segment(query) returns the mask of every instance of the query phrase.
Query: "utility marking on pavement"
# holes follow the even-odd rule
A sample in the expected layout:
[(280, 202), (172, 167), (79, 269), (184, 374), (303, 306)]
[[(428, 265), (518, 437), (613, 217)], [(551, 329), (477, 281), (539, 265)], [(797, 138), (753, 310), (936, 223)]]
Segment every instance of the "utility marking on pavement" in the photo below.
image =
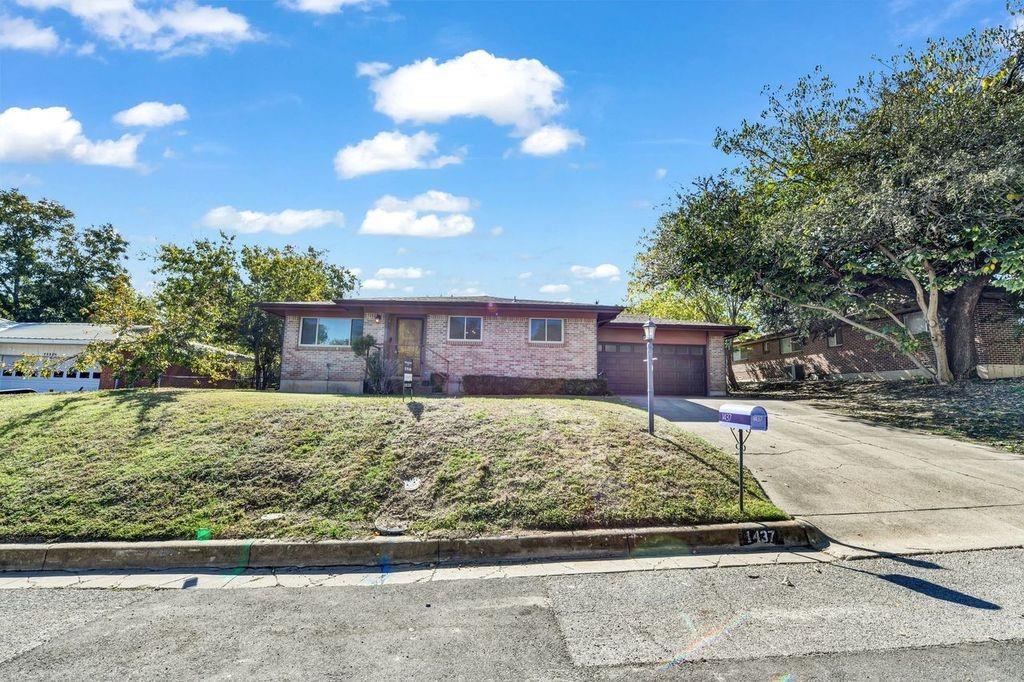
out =
[(744, 612), (739, 614), (721, 626), (707, 631), (704, 635), (694, 638), (683, 650), (662, 666), (663, 671), (679, 665), (689, 659), (692, 655), (716, 642), (744, 622), (748, 617), (748, 613)]

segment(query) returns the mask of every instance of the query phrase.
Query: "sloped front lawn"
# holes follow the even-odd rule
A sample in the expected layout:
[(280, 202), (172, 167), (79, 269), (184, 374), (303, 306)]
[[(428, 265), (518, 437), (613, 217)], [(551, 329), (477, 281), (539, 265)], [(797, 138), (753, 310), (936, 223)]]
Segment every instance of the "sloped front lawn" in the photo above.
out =
[[(397, 398), (350, 397), (205, 390), (146, 389), (69, 395), (12, 396), (0, 398), (0, 541), (75, 539), (189, 539), (202, 527), (218, 538), (263, 537), (321, 538), (371, 536), (378, 516), (407, 521), (413, 534), (464, 535), (529, 530), (738, 521), (736, 460), (695, 437), (664, 424), (658, 437), (646, 435), (644, 413), (606, 399), (423, 399), (413, 404)], [(747, 519), (785, 519), (748, 476)], [(406, 492), (402, 480), (420, 478), (419, 488)], [(261, 520), (262, 515), (284, 513), (281, 519)]]

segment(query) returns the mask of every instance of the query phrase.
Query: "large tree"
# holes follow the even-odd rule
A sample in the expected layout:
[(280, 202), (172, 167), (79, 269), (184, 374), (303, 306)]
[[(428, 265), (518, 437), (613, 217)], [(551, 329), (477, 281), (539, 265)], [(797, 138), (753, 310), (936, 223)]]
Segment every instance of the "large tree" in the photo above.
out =
[[(760, 119), (718, 134), (716, 145), (743, 160), (734, 180), (716, 177), (683, 196), (679, 210), (664, 217), (645, 257), (650, 282), (729, 277), (750, 295), (771, 299), (792, 313), (802, 311), (842, 320), (901, 350), (940, 383), (974, 372), (973, 311), (984, 287), (991, 282), (1020, 289), (1024, 255), (1024, 34), (997, 27), (950, 42), (930, 42), (921, 54), (910, 52), (887, 63), (885, 70), (865, 76), (848, 95), (839, 96), (830, 80), (818, 74), (802, 79), (790, 92), (770, 94), (768, 107)], [(910, 300), (927, 319), (930, 357), (922, 352), (922, 341), (910, 335), (898, 311)], [(869, 316), (887, 320), (881, 327), (862, 323)]]
[(350, 271), (327, 262), (326, 252), (310, 247), (303, 251), (287, 245), (283, 248), (248, 246), (238, 249), (233, 236), (221, 233), (219, 240), (199, 239), (185, 246), (165, 245), (157, 249), (155, 274), (162, 278), (154, 295), (161, 315), (172, 317), (185, 328), (189, 338), (203, 343), (245, 352), (253, 356), (253, 374), (256, 387), (265, 388), (279, 370), (283, 326), (279, 320), (263, 313), (256, 305), (260, 301), (285, 300), (307, 301), (332, 300), (342, 297), (355, 288), (356, 278)]
[(278, 301), (283, 300), (302, 301), (335, 300), (344, 296), (355, 288), (356, 278), (349, 270), (326, 262), (326, 252), (310, 247), (303, 251), (288, 245), (282, 249), (247, 246), (242, 249), (240, 263), (245, 282), (237, 304), (237, 331), (241, 344), (254, 358), (254, 380), (256, 388), (264, 388), (279, 373), (283, 327), (282, 321), (259, 310), (256, 304), (260, 301)]
[(123, 262), (128, 244), (110, 224), (78, 230), (73, 223), (74, 214), (59, 203), (46, 199), (32, 201), (16, 189), (0, 190), (0, 317), (20, 321), (80, 321), (85, 319), (97, 293), (116, 278), (125, 274)]

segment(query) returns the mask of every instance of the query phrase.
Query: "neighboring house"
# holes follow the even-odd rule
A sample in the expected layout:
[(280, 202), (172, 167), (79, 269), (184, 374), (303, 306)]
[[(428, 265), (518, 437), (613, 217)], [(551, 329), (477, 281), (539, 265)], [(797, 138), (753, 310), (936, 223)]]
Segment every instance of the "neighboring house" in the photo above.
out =
[[(79, 372), (71, 370), (77, 358), (91, 342), (102, 340), (110, 340), (115, 338), (111, 327), (81, 323), (18, 323), (0, 319), (0, 390), (15, 389), (29, 389), (41, 392), (90, 391), (99, 389), (101, 381), (101, 367), (92, 367)], [(66, 360), (57, 365), (50, 376), (23, 376), (12, 369), (15, 363), (26, 356), (44, 358), (48, 361)]]
[[(874, 379), (889, 380), (910, 378), (924, 375), (906, 356), (878, 338), (844, 323), (838, 323), (829, 331), (805, 339), (788, 332), (733, 344), (733, 369), (739, 381), (794, 380), (813, 379)], [(1013, 305), (1002, 290), (992, 289), (985, 292), (978, 304), (975, 327), (975, 338), (978, 360), (978, 376), (984, 379), (1024, 377), (1024, 337), (1020, 310)], [(917, 308), (900, 311), (903, 322), (912, 334), (921, 335), (926, 364), (935, 364), (924, 315)], [(875, 329), (894, 325), (889, 319), (873, 319), (863, 323)]]
[[(113, 326), (84, 323), (47, 323), (29, 322), (17, 323), (0, 318), (0, 390), (27, 389), (39, 392), (91, 391), (101, 389), (120, 388), (108, 368), (92, 367), (79, 371), (74, 370), (74, 366), (89, 344), (98, 341), (109, 341), (115, 339), (115, 331)], [(212, 382), (208, 376), (198, 376), (186, 367), (170, 366), (158, 380), (157, 384), (166, 387), (234, 387), (237, 382), (229, 381)], [(13, 369), (16, 362), (26, 357), (43, 359), (48, 365), (48, 377), (39, 372), (27, 377)], [(241, 358), (250, 357), (211, 347), (203, 346), (209, 351), (229, 354)], [(148, 380), (134, 386), (149, 386)]]
[[(358, 393), (363, 391), (364, 361), (350, 350), (351, 339), (360, 335), (372, 335), (388, 357), (411, 361), (416, 384), (428, 384), (433, 373), (445, 374), (449, 393), (460, 393), (463, 376), (483, 375), (519, 378), (582, 379), (606, 378), (612, 392), (624, 394), (644, 393), (646, 365), (642, 326), (647, 317), (623, 315), (621, 307), (481, 296), (364, 298), (319, 302), (261, 302), (262, 310), (284, 319), (280, 389), (287, 392)], [(742, 327), (657, 319), (655, 386), (657, 394), (722, 395), (726, 390), (725, 339), (746, 330)]]

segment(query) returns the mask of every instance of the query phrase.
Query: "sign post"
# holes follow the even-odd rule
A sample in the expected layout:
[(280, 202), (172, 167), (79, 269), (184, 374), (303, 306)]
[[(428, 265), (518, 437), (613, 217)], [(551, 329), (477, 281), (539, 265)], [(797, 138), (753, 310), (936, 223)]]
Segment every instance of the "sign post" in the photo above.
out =
[(719, 409), (719, 425), (729, 427), (737, 444), (739, 459), (739, 507), (742, 515), (744, 512), (744, 446), (749, 437), (751, 431), (768, 431), (768, 417), (766, 409), (760, 406), (737, 404), (724, 404)]
[(407, 392), (410, 397), (412, 397), (413, 383), (413, 363), (411, 359), (407, 359), (403, 361), (403, 400), (405, 397)]

